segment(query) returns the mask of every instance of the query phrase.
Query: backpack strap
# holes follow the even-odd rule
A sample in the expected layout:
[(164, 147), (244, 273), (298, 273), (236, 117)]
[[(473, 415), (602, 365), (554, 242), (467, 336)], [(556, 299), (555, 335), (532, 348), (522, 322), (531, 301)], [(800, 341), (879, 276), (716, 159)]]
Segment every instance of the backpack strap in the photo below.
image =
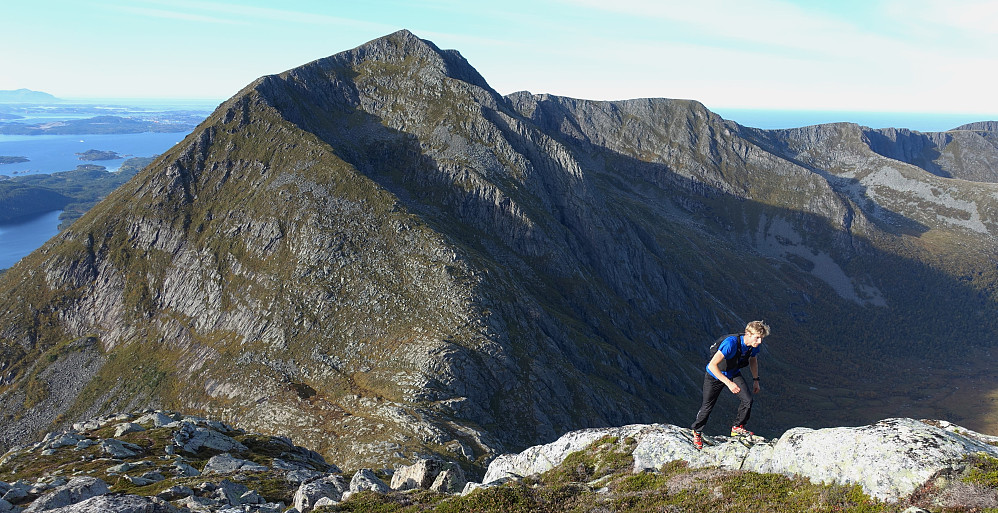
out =
[[(738, 367), (742, 352), (741, 343), (742, 345), (741, 334), (731, 334), (724, 337), (721, 341), (722, 344), (724, 339), (725, 340), (731, 337), (735, 337), (736, 353), (730, 358), (726, 358), (719, 362), (718, 367), (722, 372), (730, 370), (736, 370)], [(720, 343), (718, 346), (718, 350), (720, 350)]]
[(732, 358), (736, 371), (739, 367), (742, 354), (742, 335), (736, 333), (735, 338), (736, 351), (735, 354)]

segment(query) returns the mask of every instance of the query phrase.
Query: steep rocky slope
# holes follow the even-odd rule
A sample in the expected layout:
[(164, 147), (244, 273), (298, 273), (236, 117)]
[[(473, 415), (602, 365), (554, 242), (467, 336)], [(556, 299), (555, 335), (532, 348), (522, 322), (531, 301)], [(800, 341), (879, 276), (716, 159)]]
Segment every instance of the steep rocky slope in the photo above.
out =
[[(981, 430), (996, 425), (988, 388), (953, 390), (972, 378), (998, 332), (994, 319), (997, 185), (943, 178), (873, 151), (869, 137), (856, 125), (832, 125), (785, 131), (755, 131), (721, 119), (696, 102), (659, 99), (600, 102), (521, 93), (499, 96), (462, 57), (402, 31), (328, 58), (255, 81), (224, 104), (185, 140), (0, 278), (1, 434), (6, 445), (24, 441), (54, 425), (137, 407), (165, 407), (211, 415), (250, 430), (294, 437), (347, 468), (434, 452), (470, 463), (554, 437), (572, 428), (659, 421), (684, 424), (698, 404), (704, 346), (717, 335), (763, 317), (777, 329), (764, 354), (766, 401), (760, 401), (759, 429), (774, 432), (791, 426), (854, 423), (901, 415), (947, 418)], [(952, 377), (950, 361), (971, 363)]]
[(864, 136), (871, 149), (884, 156), (915, 165), (938, 176), (984, 182), (998, 182), (998, 133), (993, 122), (983, 122), (961, 126), (947, 132), (935, 133), (921, 133), (903, 129), (894, 129), (864, 130)]

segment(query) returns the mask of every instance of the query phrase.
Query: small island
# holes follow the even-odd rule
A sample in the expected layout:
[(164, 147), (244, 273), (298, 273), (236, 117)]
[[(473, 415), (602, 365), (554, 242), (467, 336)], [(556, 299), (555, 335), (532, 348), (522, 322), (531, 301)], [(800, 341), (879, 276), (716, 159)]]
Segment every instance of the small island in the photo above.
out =
[(140, 118), (105, 115), (82, 119), (68, 119), (55, 122), (48, 122), (28, 124), (13, 122), (0, 123), (0, 135), (54, 135), (77, 134), (128, 134), (150, 132), (164, 133), (169, 132), (187, 132), (205, 118), (199, 113), (195, 114), (184, 111), (160, 113), (155, 115), (155, 119), (147, 119), (149, 115)]
[(25, 103), (48, 104), (61, 102), (62, 100), (48, 93), (23, 88), (15, 90), (0, 90), (0, 103)]
[(108, 172), (104, 166), (92, 164), (80, 164), (75, 170), (46, 174), (27, 175), (0, 180), (0, 224), (16, 222), (54, 210), (64, 210), (59, 217), (61, 221), (59, 229), (63, 229), (95, 205), (107, 195), (153, 161), (153, 157), (134, 157), (123, 161), (118, 172)]
[(113, 151), (91, 149), (81, 153), (75, 153), (79, 156), (79, 160), (92, 161), (113, 160), (125, 158)]
[(7, 164), (28, 162), (29, 160), (28, 158), (21, 156), (0, 156), (0, 164)]

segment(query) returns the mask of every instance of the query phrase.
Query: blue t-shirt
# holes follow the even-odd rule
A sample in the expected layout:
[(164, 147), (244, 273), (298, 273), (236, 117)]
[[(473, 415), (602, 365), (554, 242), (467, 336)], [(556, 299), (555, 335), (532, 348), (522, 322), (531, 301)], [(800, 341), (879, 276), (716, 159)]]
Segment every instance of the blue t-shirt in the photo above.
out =
[[(738, 363), (734, 369), (729, 369), (721, 371), (723, 375), (730, 379), (736, 376), (740, 375), (740, 369), (743, 365), (741, 364), (747, 364), (749, 358), (754, 357), (759, 353), (760, 347), (751, 348), (744, 343), (743, 336), (731, 336), (722, 341), (718, 349), (724, 356), (726, 360), (734, 357), (737, 352), (737, 344), (741, 344), (741, 356)], [(707, 372), (716, 379), (717, 377), (710, 370), (708, 360)], [(712, 360), (714, 355), (710, 355)]]

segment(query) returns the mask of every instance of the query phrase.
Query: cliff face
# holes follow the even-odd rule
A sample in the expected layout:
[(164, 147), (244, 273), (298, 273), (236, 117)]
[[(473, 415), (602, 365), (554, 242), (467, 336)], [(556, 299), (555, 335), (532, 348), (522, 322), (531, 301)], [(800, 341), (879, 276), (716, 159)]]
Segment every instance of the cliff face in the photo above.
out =
[[(291, 435), (348, 468), (429, 451), (471, 461), (548, 439), (572, 428), (665, 420), (683, 424), (698, 404), (705, 346), (716, 336), (762, 317), (778, 328), (766, 361), (772, 408), (761, 424), (772, 431), (801, 423), (851, 422), (897, 414), (919, 381), (907, 374), (885, 395), (881, 370), (923, 363), (918, 355), (929, 350), (940, 360), (966, 357), (965, 339), (994, 340), (995, 185), (946, 180), (877, 153), (855, 125), (811, 127), (794, 131), (756, 131), (725, 121), (695, 102), (658, 99), (600, 102), (521, 93), (500, 97), (461, 56), (403, 31), (246, 86), (179, 144), (52, 241), (0, 277), (3, 437), (11, 444), (56, 424), (138, 407), (164, 407), (204, 413), (259, 432)], [(827, 382), (858, 377), (855, 387), (829, 395)]]
[(858, 136), (857, 147), (862, 151), (871, 150), (875, 153), (893, 160), (913, 165), (939, 177), (963, 179), (969, 181), (994, 183), (998, 181), (998, 124), (992, 121), (967, 124), (944, 132), (920, 132), (907, 129), (888, 128), (874, 129), (846, 123), (833, 125), (820, 125), (795, 129), (771, 131), (774, 136), (795, 134), (804, 131), (827, 130), (829, 126), (847, 127)]
[(947, 132), (929, 133), (914, 132), (906, 129), (898, 130), (893, 128), (863, 131), (868, 143), (873, 151), (890, 158), (915, 165), (938, 176), (949, 178), (956, 178), (978, 182), (998, 182), (998, 132), (993, 121), (967, 125)]

